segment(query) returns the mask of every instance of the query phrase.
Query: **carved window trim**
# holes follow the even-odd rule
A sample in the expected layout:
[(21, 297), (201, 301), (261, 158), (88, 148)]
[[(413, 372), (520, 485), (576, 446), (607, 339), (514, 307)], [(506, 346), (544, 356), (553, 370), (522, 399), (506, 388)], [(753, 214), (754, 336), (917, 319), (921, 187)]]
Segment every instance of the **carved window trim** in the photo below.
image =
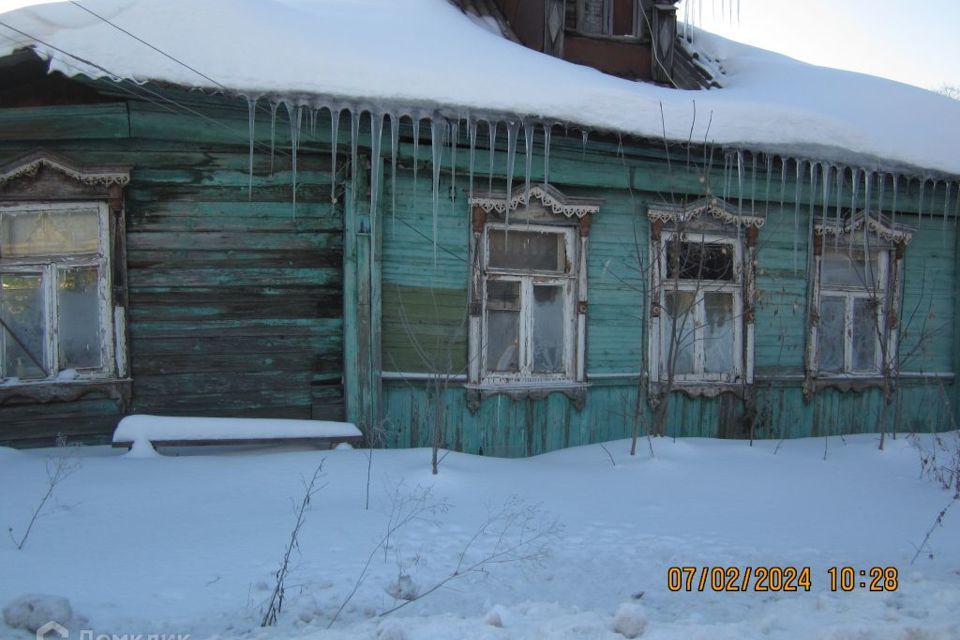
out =
[[(586, 320), (588, 304), (587, 255), (589, 233), (593, 215), (600, 211), (600, 200), (568, 197), (553, 186), (543, 184), (514, 190), (509, 198), (503, 194), (477, 194), (470, 199), (472, 223), (470, 245), (471, 277), (469, 285), (469, 349), (467, 387), (479, 393), (471, 401), (472, 408), (478, 406), (479, 394), (488, 395), (503, 393), (516, 396), (531, 397), (553, 390), (569, 392), (582, 402), (581, 388), (586, 385)], [(484, 342), (486, 310), (485, 294), (487, 280), (499, 278), (523, 280), (525, 288), (537, 283), (551, 284), (564, 287), (566, 299), (565, 310), (567, 330), (565, 374), (504, 374), (486, 371)], [(487, 253), (489, 231), (493, 229), (539, 230), (560, 234), (564, 237), (569, 268), (564, 274), (514, 273), (489, 268)]]
[[(52, 215), (76, 210), (97, 211), (99, 238), (97, 254), (61, 259), (57, 257), (0, 257), (0, 270), (5, 272), (46, 270), (49, 276), (68, 266), (97, 266), (102, 348), (101, 368), (81, 370), (67, 380), (61, 376), (55, 337), (47, 337), (44, 360), (46, 377), (20, 380), (0, 379), (0, 403), (31, 401), (37, 402), (70, 401), (89, 395), (113, 398), (125, 407), (130, 394), (127, 347), (127, 315), (128, 299), (126, 265), (126, 240), (123, 189), (130, 181), (130, 166), (82, 166), (64, 157), (40, 149), (0, 167), (0, 210), (9, 214), (25, 211), (44, 211)], [(46, 293), (45, 323), (56, 312), (50, 308), (51, 293)], [(46, 286), (50, 287), (54, 284), (49, 279)]]
[[(903, 261), (906, 249), (912, 238), (913, 229), (890, 223), (878, 215), (860, 210), (856, 215), (837, 220), (827, 220), (814, 226), (814, 236), (812, 240), (812, 274), (810, 288), (810, 307), (806, 356), (807, 388), (809, 392), (813, 380), (841, 382), (845, 381), (879, 379), (885, 370), (896, 371), (898, 357), (898, 322), (902, 297)], [(824, 297), (844, 300), (844, 366), (839, 370), (821, 370), (819, 358), (820, 346), (819, 324)], [(873, 291), (866, 282), (862, 285), (823, 284), (824, 251), (854, 251), (858, 256), (868, 256), (876, 275), (876, 286)], [(853, 308), (855, 300), (873, 300), (876, 310), (875, 365), (870, 369), (856, 369), (853, 360), (854, 327)], [(887, 343), (886, 363), (884, 362), (881, 339)]]
[[(698, 372), (673, 376), (673, 388), (689, 393), (713, 395), (723, 390), (754, 383), (754, 352), (757, 240), (765, 218), (741, 214), (737, 208), (717, 198), (705, 198), (685, 205), (663, 204), (650, 205), (646, 214), (651, 224), (649, 252), (650, 290), (650, 311), (648, 315), (648, 365), (652, 394), (669, 380), (669, 366), (663, 360), (661, 316), (673, 281), (668, 278), (667, 245), (681, 238), (685, 243), (728, 244), (733, 250), (734, 279), (730, 282), (701, 281), (693, 288), (676, 282), (680, 291), (693, 290), (702, 298), (704, 293), (718, 292), (732, 295), (734, 308), (733, 369), (730, 373), (707, 373), (702, 358), (703, 346), (695, 344)], [(698, 298), (695, 316), (702, 320), (704, 302)]]

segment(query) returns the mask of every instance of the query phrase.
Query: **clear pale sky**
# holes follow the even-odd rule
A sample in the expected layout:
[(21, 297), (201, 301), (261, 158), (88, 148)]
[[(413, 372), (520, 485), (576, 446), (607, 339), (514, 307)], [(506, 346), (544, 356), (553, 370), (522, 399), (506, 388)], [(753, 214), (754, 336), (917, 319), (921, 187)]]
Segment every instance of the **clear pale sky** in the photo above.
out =
[(693, 22), (714, 33), (811, 63), (877, 75), (934, 90), (944, 85), (960, 85), (960, 0), (682, 0), (679, 16), (689, 15)]
[[(944, 85), (960, 85), (960, 0), (716, 0), (682, 0), (679, 16), (687, 15), (702, 27), (729, 38), (782, 53), (810, 63), (868, 73), (935, 90)], [(0, 12), (40, 2), (36, 0), (0, 0)]]

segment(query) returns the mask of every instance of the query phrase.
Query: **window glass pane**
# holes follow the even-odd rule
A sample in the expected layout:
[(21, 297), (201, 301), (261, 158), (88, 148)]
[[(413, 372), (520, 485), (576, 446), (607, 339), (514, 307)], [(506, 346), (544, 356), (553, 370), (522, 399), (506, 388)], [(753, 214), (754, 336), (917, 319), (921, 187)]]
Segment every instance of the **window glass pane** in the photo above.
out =
[(520, 311), (520, 281), (512, 281), (488, 280), (486, 284), (487, 300), (487, 308), (491, 310), (508, 311)]
[(40, 274), (0, 274), (0, 317), (4, 321), (0, 328), (3, 364), (2, 369), (6, 377), (14, 377), (25, 379), (47, 377), (41, 365), (44, 361), (45, 326), (42, 278)]
[(489, 371), (498, 372), (519, 372), (519, 312), (503, 311), (487, 311), (487, 367)]
[(674, 278), (679, 269), (679, 278), (683, 280), (734, 281), (734, 258), (732, 245), (723, 243), (679, 242), (667, 240), (667, 278)]
[(85, 267), (58, 271), (58, 303), (60, 364), (62, 368), (99, 368), (101, 364), (100, 306), (98, 292), (98, 271), (96, 267)]
[(695, 333), (694, 306), (696, 301), (694, 292), (665, 292), (664, 312), (661, 317), (661, 359), (664, 369), (664, 378), (668, 375), (672, 362), (674, 375), (695, 373)]
[(566, 259), (564, 243), (564, 234), (558, 233), (527, 231), (489, 229), (489, 266), (504, 269), (562, 272), (566, 271)]
[(532, 348), (533, 348), (533, 371), (539, 373), (562, 373), (565, 369), (563, 360), (564, 328), (563, 288), (559, 286), (533, 286), (534, 296)]
[(85, 210), (28, 212), (20, 213), (4, 213), (0, 219), (0, 257), (14, 257), (78, 253), (96, 253), (99, 247), (99, 216), (97, 210)]
[(866, 289), (877, 287), (875, 270), (876, 258), (875, 256), (865, 262), (863, 251), (851, 250), (847, 248), (838, 248), (830, 249), (825, 247), (822, 255), (821, 276), (821, 284), (827, 286), (834, 285), (858, 287)]
[(724, 293), (704, 293), (705, 323), (703, 334), (704, 346), (704, 370), (708, 373), (732, 373), (734, 369), (735, 356), (734, 351), (734, 330), (735, 324), (733, 295)]
[(818, 347), (818, 367), (820, 371), (833, 372), (843, 371), (844, 366), (845, 324), (845, 315), (846, 299), (841, 297), (829, 297), (825, 296), (820, 299), (819, 320), (817, 329)]
[(876, 317), (876, 308), (873, 300), (866, 298), (856, 298), (853, 302), (852, 337), (853, 359), (853, 370), (862, 372), (867, 371), (877, 371), (876, 358), (878, 347), (878, 341)]
[(577, 0), (578, 29), (584, 33), (591, 34), (607, 34), (606, 21), (607, 10), (606, 5), (608, 0)]

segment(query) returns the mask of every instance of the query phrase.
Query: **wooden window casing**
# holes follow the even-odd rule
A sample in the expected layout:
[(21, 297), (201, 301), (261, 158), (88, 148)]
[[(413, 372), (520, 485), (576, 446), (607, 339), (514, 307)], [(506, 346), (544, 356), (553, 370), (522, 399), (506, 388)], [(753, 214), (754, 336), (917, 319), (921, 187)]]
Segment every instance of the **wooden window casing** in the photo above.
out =
[[(8, 384), (114, 378), (117, 370), (115, 315), (112, 302), (112, 276), (109, 207), (106, 202), (25, 202), (0, 205), (0, 306), (0, 378)], [(16, 250), (13, 230), (18, 220), (34, 220), (34, 226), (45, 225), (69, 244), (68, 232), (56, 229), (58, 224), (67, 223), (71, 217), (93, 216), (96, 221), (95, 246), (53, 249), (39, 248)], [(33, 327), (27, 327), (22, 314), (24, 303), (16, 283), (35, 279), (40, 305), (32, 320)], [(91, 287), (83, 291), (71, 291), (70, 276), (82, 286), (85, 273), (95, 272)], [(86, 327), (77, 313), (94, 311), (95, 318), (86, 318)], [(78, 340), (89, 344), (79, 350), (75, 347)]]

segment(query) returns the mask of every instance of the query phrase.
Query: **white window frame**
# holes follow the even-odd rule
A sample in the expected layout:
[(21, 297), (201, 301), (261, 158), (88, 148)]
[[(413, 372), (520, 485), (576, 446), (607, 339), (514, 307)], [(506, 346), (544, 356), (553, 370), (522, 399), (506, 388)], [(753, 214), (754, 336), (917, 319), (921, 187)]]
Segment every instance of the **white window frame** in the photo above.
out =
[[(862, 377), (873, 378), (883, 374), (883, 352), (879, 332), (885, 332), (887, 341), (887, 360), (890, 367), (896, 362), (897, 346), (896, 330), (888, 326), (886, 320), (890, 311), (890, 304), (899, 304), (900, 286), (895, 282), (892, 288), (888, 286), (891, 268), (892, 251), (878, 239), (873, 239), (878, 246), (865, 249), (856, 241), (864, 236), (862, 230), (856, 234), (842, 234), (840, 238), (830, 237), (821, 239), (822, 244), (820, 253), (814, 256), (814, 268), (813, 297), (817, 322), (811, 322), (810, 333), (811, 346), (808, 367), (819, 378), (851, 378)], [(871, 292), (866, 283), (862, 285), (822, 284), (823, 252), (838, 250), (867, 251), (876, 271), (876, 292)], [(821, 370), (819, 360), (820, 347), (819, 338), (819, 311), (824, 297), (844, 299), (844, 363), (841, 371)], [(855, 299), (872, 299), (879, 297), (875, 312), (879, 331), (875, 331), (875, 366), (869, 370), (855, 370), (853, 366), (854, 323), (853, 312)]]
[[(658, 244), (652, 245), (652, 254), (657, 260), (654, 285), (660, 312), (653, 318), (651, 336), (649, 342), (651, 365), (655, 370), (653, 378), (661, 382), (668, 382), (669, 368), (663, 352), (664, 337), (663, 333), (668, 323), (660, 321), (666, 310), (666, 295), (673, 292), (692, 292), (696, 294), (693, 311), (694, 351), (694, 372), (673, 375), (674, 383), (733, 383), (742, 382), (744, 373), (743, 358), (744, 328), (743, 271), (740, 239), (727, 236), (696, 232), (686, 233), (664, 230)], [(674, 242), (679, 234), (683, 243), (696, 244), (725, 244), (732, 248), (733, 278), (729, 281), (693, 281), (668, 278), (668, 244)], [(704, 293), (722, 293), (731, 295), (733, 299), (733, 370), (728, 372), (706, 372), (705, 352), (703, 332), (706, 325)], [(748, 377), (752, 377), (752, 329), (747, 336), (749, 349), (748, 362)]]
[[(70, 381), (59, 379), (60, 373), (69, 367), (62, 367), (60, 361), (58, 298), (57, 289), (58, 276), (61, 271), (79, 267), (98, 267), (98, 296), (100, 324), (101, 367), (77, 370), (76, 380), (107, 379), (115, 377), (117, 359), (115, 345), (115, 330), (122, 322), (122, 315), (115, 313), (112, 303), (112, 269), (110, 231), (110, 211), (107, 202), (38, 202), (0, 203), (0, 217), (42, 212), (67, 215), (71, 212), (96, 212), (98, 221), (98, 250), (93, 253), (85, 253), (7, 258), (0, 255), (0, 273), (32, 273), (41, 275), (44, 294), (45, 341), (43, 354), (36, 354), (43, 364), (47, 377), (18, 380), (19, 385)], [(5, 348), (5, 341), (10, 339), (5, 329), (0, 328), (0, 348)], [(10, 384), (0, 357), (0, 380)]]
[[(571, 226), (520, 224), (508, 225), (498, 222), (489, 222), (484, 225), (483, 240), (483, 279), (482, 312), (480, 324), (480, 383), (486, 385), (511, 384), (522, 383), (527, 385), (573, 383), (576, 379), (576, 363), (577, 345), (580, 338), (576, 320), (576, 288), (578, 277), (579, 265), (576, 228)], [(491, 281), (508, 281), (520, 283), (520, 311), (518, 356), (519, 372), (491, 371), (488, 365), (487, 283)], [(498, 268), (489, 266), (489, 239), (491, 230), (504, 231), (508, 234), (512, 231), (547, 233), (562, 236), (566, 253), (564, 272)], [(533, 349), (534, 313), (533, 290), (535, 285), (562, 286), (564, 317), (563, 372), (553, 373), (538, 373), (533, 371)]]

